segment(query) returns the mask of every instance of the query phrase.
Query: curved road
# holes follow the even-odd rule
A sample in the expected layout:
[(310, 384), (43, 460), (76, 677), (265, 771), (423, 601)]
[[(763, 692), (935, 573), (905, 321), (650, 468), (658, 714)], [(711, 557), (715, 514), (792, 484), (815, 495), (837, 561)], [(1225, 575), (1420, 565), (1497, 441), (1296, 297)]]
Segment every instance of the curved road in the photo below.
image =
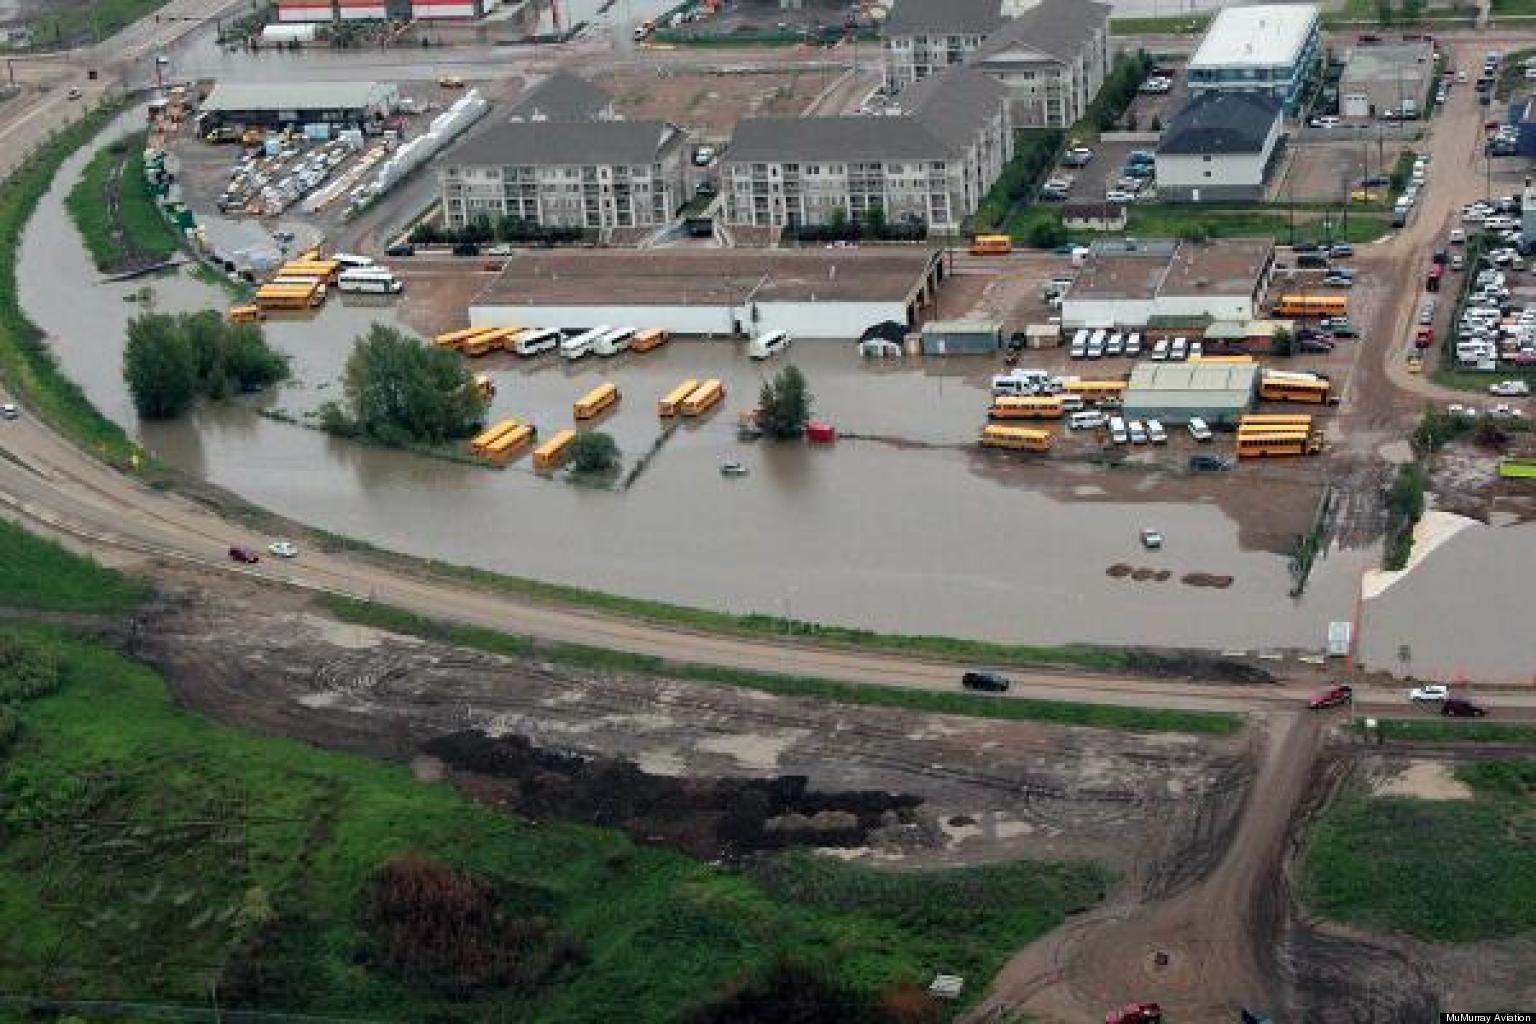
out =
[[(168, 561), (251, 577), (306, 590), (376, 600), (427, 616), (517, 633), (548, 641), (578, 643), (681, 661), (854, 682), (953, 691), (959, 669), (954, 662), (823, 648), (810, 643), (716, 635), (527, 600), (409, 571), (385, 568), (348, 555), (307, 552), (292, 562), (265, 560), (257, 567), (236, 567), (225, 560), (225, 549), (237, 543), (263, 548), (265, 540), (179, 496), (157, 491), (104, 465), (27, 416), (0, 426), (0, 507), (7, 516), (40, 531), (63, 535), (94, 549), (107, 549), (149, 562)], [(1231, 711), (1296, 707), (1321, 676), (1308, 670), (1279, 686), (1255, 688), (1041, 669), (1011, 671), (1015, 684), (1012, 696), (1138, 706)], [(1414, 227), (1378, 249), (1396, 262), (1419, 260), (1458, 193), (1449, 174), (1438, 175)], [(1452, 124), (1435, 139), (1436, 168), (1449, 170), (1457, 147), (1468, 145), (1461, 125)], [(1360, 710), (1379, 713), (1403, 709), (1401, 692), (1361, 693)], [(1489, 701), (1512, 715), (1536, 717), (1536, 695), (1498, 695)], [(127, 35), (136, 48), (118, 47), (124, 60), (163, 44), (165, 38), (137, 27)], [(1405, 324), (1416, 292), (1405, 288), (1393, 320)], [(231, 5), (226, 0), (182, 0), (210, 14)]]

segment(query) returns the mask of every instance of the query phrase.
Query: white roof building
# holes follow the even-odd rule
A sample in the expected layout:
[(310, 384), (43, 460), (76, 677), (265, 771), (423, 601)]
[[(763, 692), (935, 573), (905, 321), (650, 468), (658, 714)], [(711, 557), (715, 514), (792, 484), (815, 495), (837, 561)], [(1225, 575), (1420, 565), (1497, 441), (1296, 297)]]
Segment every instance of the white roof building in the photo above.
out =
[(1188, 69), (1264, 68), (1291, 65), (1299, 60), (1318, 21), (1318, 6), (1311, 4), (1270, 4), (1224, 8), (1213, 20), (1201, 44), (1188, 64)]

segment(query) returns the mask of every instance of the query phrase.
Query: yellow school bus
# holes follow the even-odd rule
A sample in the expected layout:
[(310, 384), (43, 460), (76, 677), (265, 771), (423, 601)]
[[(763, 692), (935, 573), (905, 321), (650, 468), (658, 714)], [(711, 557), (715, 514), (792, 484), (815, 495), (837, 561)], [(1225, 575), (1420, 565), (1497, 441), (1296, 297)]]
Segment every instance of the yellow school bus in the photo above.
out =
[(260, 306), (252, 304), (230, 307), (227, 318), (234, 323), (252, 323), (261, 321), (265, 316)]
[(1238, 433), (1236, 452), (1240, 458), (1249, 458), (1275, 456), (1295, 456), (1316, 454), (1322, 450), (1322, 438), (1314, 432), (1281, 428), (1267, 432)]
[(1189, 358), (1188, 362), (1195, 363), (1218, 364), (1250, 364), (1255, 361), (1253, 355), (1203, 355)]
[(558, 467), (567, 457), (568, 450), (578, 433), (573, 428), (564, 428), (536, 448), (533, 454), (534, 467), (538, 470), (551, 470)]
[(614, 383), (607, 382), (590, 391), (574, 404), (574, 415), (577, 420), (593, 418), (616, 403), (620, 397), (620, 391)]
[(302, 259), (288, 262), (282, 265), (278, 272), (278, 276), (312, 276), (320, 278), (328, 283), (334, 283), (341, 270), (341, 264), (334, 260), (306, 260)]
[(1065, 382), (1065, 393), (1082, 397), (1086, 401), (1101, 401), (1105, 399), (1120, 399), (1127, 387), (1127, 381), (1085, 380)]
[(325, 294), (323, 285), (316, 284), (302, 285), (274, 285), (261, 286), (255, 294), (255, 304), (262, 309), (304, 309), (321, 305)]
[(687, 379), (670, 391), (658, 401), (658, 415), (664, 418), (677, 415), (680, 411), (683, 403), (699, 386), (700, 382), (695, 379)]
[(1244, 414), (1239, 421), (1239, 431), (1249, 430), (1261, 432), (1266, 429), (1274, 427), (1298, 427), (1310, 430), (1313, 418), (1311, 414)]
[(1327, 404), (1332, 396), (1331, 381), (1319, 378), (1265, 376), (1260, 383), (1259, 395), (1261, 399), (1269, 401), (1295, 402), (1313, 404)]
[(989, 412), (989, 417), (996, 419), (1059, 419), (1063, 414), (1064, 408), (1061, 399), (1053, 397), (999, 397), (994, 400)]
[(1318, 318), (1329, 317), (1341, 317), (1347, 314), (1347, 300), (1344, 296), (1291, 294), (1293, 295), (1282, 295), (1273, 308), (1274, 315), (1281, 317)]
[(970, 253), (974, 255), (984, 255), (1007, 254), (1012, 253), (1012, 240), (1010, 235), (979, 235), (974, 237), (970, 246)]
[(699, 416), (721, 402), (725, 396), (725, 388), (723, 382), (718, 379), (708, 379), (698, 386), (682, 403), (681, 411), (684, 416)]
[(471, 451), (481, 452), (490, 444), (497, 440), (502, 436), (521, 425), (520, 421), (513, 419), (507, 419), (497, 423), (478, 434), (470, 442)]
[(1053, 443), (1053, 435), (1047, 431), (1034, 429), (993, 425), (987, 425), (980, 433), (979, 442), (982, 446), (1041, 452), (1049, 451)]
[(510, 459), (535, 438), (536, 434), (535, 428), (529, 424), (520, 424), (502, 434), (483, 448), (480, 454), (486, 458), (500, 461)]
[(434, 342), (435, 346), (459, 350), (471, 340), (496, 328), (480, 327), (471, 327), (464, 329), (447, 332), (435, 337)]
[(661, 346), (669, 341), (671, 335), (670, 331), (660, 328), (650, 328), (638, 332), (631, 340), (629, 348), (633, 352), (645, 352)]

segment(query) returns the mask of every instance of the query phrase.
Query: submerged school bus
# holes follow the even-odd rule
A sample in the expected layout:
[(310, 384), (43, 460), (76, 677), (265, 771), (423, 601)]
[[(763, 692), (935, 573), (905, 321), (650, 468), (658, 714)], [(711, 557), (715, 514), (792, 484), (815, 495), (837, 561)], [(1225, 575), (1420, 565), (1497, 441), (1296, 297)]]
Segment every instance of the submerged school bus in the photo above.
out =
[(700, 383), (697, 379), (687, 379), (670, 391), (658, 401), (658, 415), (664, 418), (676, 416), (681, 410), (683, 402), (699, 387)]
[(483, 457), (499, 461), (511, 458), (536, 437), (536, 429), (530, 424), (519, 424), (502, 434), (484, 447), (480, 453)]
[(1060, 419), (1064, 412), (1064, 405), (1059, 397), (999, 397), (994, 400), (989, 412), (990, 417), (996, 419)]
[(568, 455), (568, 451), (577, 434), (574, 428), (564, 428), (536, 448), (533, 454), (534, 467), (538, 470), (551, 470), (558, 467)]
[(723, 382), (718, 379), (707, 379), (682, 402), (681, 411), (684, 416), (691, 417), (701, 415), (721, 402), (726, 394)]
[(994, 425), (985, 426), (979, 436), (980, 446), (1041, 452), (1050, 450), (1053, 443), (1053, 435), (1047, 431), (1035, 429)]
[(589, 419), (595, 417), (618, 401), (621, 393), (615, 384), (607, 382), (589, 392), (574, 404), (573, 412), (576, 419)]
[(666, 343), (670, 340), (670, 331), (662, 328), (650, 328), (637, 332), (631, 340), (629, 347), (631, 351), (637, 353), (649, 351)]
[(323, 284), (295, 285), (282, 285), (270, 284), (258, 288), (254, 298), (255, 305), (264, 310), (273, 309), (305, 309), (319, 306), (324, 300), (325, 293)]
[(472, 327), (464, 329), (452, 331), (437, 335), (434, 341), (434, 345), (447, 348), (458, 349), (470, 340), (493, 329), (485, 327)]
[(470, 449), (477, 453), (482, 453), (486, 447), (507, 433), (521, 425), (520, 421), (513, 419), (507, 419), (497, 423), (478, 434), (470, 442)]

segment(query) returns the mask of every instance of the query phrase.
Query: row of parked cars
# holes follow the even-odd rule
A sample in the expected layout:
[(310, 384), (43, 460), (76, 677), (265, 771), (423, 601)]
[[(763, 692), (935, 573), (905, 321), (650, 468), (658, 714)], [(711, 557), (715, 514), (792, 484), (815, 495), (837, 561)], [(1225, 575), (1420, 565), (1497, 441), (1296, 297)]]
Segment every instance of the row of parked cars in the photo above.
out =
[(1181, 337), (1157, 339), (1149, 348), (1145, 346), (1140, 332), (1123, 333), (1106, 329), (1079, 329), (1069, 344), (1068, 351), (1069, 358), (1092, 360), (1117, 357), (1140, 358), (1145, 351), (1153, 361), (1182, 361), (1201, 358), (1205, 353), (1202, 340)]
[[(1485, 717), (1488, 709), (1467, 698), (1454, 696), (1449, 685), (1431, 684), (1412, 689), (1408, 694), (1409, 700), (1416, 706), (1436, 706), (1442, 715), (1449, 717)], [(1309, 707), (1318, 710), (1352, 704), (1354, 697), (1352, 685), (1344, 684), (1334, 684), (1314, 694), (1309, 701)]]

